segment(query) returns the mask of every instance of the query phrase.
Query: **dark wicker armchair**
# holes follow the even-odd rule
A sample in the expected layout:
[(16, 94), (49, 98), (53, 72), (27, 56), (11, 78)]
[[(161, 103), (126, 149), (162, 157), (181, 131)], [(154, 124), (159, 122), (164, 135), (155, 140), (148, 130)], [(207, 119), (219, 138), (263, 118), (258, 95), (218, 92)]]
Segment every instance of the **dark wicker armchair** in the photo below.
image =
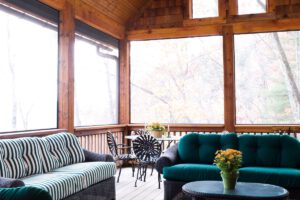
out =
[[(108, 132), (107, 135), (107, 141), (109, 149), (115, 161), (124, 161), (126, 162), (131, 161), (132, 167), (132, 175), (134, 178), (135, 166), (136, 157), (131, 151), (131, 147), (123, 144), (116, 144), (115, 138), (111, 132)], [(123, 163), (120, 166), (117, 182), (119, 182), (119, 179), (121, 174)], [(124, 153), (126, 149), (128, 153)], [(119, 153), (120, 151), (121, 153), (121, 154)]]

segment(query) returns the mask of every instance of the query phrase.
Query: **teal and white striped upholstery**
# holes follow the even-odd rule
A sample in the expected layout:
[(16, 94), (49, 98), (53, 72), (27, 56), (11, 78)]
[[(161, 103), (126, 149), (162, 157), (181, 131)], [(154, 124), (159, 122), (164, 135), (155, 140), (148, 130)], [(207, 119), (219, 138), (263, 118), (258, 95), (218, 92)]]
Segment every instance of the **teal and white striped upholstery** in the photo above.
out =
[(18, 178), (26, 176), (26, 166), (25, 162), (23, 158), (23, 152), (24, 150), (20, 141), (16, 139), (8, 139), (6, 140), (0, 140), (0, 147), (3, 151), (3, 159), (5, 166), (6, 164), (7, 172), (6, 177), (9, 178)]
[(60, 168), (54, 170), (54, 172), (70, 175), (79, 175), (83, 178), (82, 181), (83, 188), (86, 188), (92, 185), (101, 181), (109, 178), (115, 175), (116, 171), (116, 164), (113, 162), (86, 162), (84, 163), (78, 163), (67, 166)]
[(45, 139), (49, 142), (51, 154), (55, 156), (59, 161), (59, 167), (61, 167), (70, 164), (71, 162), (70, 154), (66, 147), (66, 140), (63, 132), (59, 134), (56, 134), (45, 137), (43, 138)]
[(87, 188), (92, 185), (107, 179), (113, 176), (116, 172), (116, 167), (115, 163), (111, 162), (88, 162), (86, 163), (80, 163), (74, 164), (56, 169), (52, 172), (44, 174), (39, 174), (28, 177), (21, 179), (25, 184), (27, 186), (32, 186), (43, 189), (49, 192), (53, 199), (53, 200), (57, 200), (62, 199), (68, 196)]
[(28, 175), (43, 173), (43, 168), (41, 158), (40, 146), (39, 143), (38, 138), (21, 138), (19, 140), (22, 146), (23, 150), (23, 159), (25, 160), (26, 166), (26, 176), (30, 176)]
[(52, 196), (53, 200), (57, 200), (62, 199), (66, 197), (82, 190), (83, 188), (82, 180), (82, 176), (77, 174), (71, 175), (52, 172), (50, 172), (46, 174), (38, 174), (21, 179), (25, 184), (27, 186), (31, 186), (35, 187), (40, 188), (47, 191)]
[(5, 164), (3, 156), (4, 153), (3, 148), (0, 147), (0, 177), (8, 177), (8, 170)]
[(85, 160), (85, 158), (83, 150), (80, 145), (78, 138), (73, 134), (69, 133), (63, 133), (61, 134), (65, 137), (66, 143), (66, 147), (70, 154), (71, 161), (68, 164), (78, 163), (86, 161)]
[(48, 141), (43, 138), (37, 138), (39, 143), (41, 159), (42, 161), (43, 172), (48, 172), (54, 169), (59, 167), (60, 166), (60, 162), (59, 162), (58, 158), (51, 154), (50, 149), (50, 145)]

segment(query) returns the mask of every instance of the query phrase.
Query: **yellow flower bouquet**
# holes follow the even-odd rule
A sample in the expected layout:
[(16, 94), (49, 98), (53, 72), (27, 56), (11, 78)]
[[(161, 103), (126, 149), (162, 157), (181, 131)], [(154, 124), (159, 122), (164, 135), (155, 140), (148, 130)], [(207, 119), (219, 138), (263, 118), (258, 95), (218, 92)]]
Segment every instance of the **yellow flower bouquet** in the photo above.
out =
[(232, 149), (229, 149), (225, 150), (218, 150), (216, 153), (215, 160), (214, 158), (214, 163), (221, 171), (221, 175), (223, 180), (224, 188), (227, 189), (234, 189), (236, 184), (237, 179), (239, 174), (239, 168), (241, 167), (242, 163), (242, 152)]
[(147, 130), (152, 131), (160, 131), (165, 132), (166, 130), (165, 126), (162, 125), (162, 124), (155, 122), (157, 123), (152, 123), (147, 126)]
[(152, 123), (148, 125), (146, 129), (151, 132), (152, 135), (157, 138), (161, 137), (166, 131), (165, 125), (164, 127), (162, 124), (158, 123)]

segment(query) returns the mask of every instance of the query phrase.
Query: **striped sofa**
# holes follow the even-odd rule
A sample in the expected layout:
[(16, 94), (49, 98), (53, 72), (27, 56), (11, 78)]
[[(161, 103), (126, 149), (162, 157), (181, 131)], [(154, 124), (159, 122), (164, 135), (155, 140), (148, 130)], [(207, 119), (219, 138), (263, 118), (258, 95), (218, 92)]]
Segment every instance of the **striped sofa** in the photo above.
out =
[(66, 200), (95, 199), (108, 200), (115, 199), (115, 185), (114, 176), (116, 172), (116, 166), (111, 156), (106, 154), (96, 154), (82, 149), (76, 136), (70, 133), (65, 132), (40, 138), (34, 137), (0, 140), (0, 187), (14, 187), (27, 186), (36, 187), (45, 190), (51, 195), (53, 200), (66, 199)]

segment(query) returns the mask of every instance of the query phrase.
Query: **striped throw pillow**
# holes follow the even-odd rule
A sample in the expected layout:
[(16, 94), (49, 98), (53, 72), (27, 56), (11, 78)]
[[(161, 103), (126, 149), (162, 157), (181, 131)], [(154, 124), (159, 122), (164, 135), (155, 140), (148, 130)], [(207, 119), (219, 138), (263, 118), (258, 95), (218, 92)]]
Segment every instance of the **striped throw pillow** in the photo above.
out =
[(40, 156), (42, 161), (42, 165), (44, 173), (46, 173), (60, 167), (60, 163), (58, 159), (53, 155), (51, 154), (50, 149), (50, 145), (48, 141), (46, 139), (42, 138), (37, 138), (37, 140), (39, 144), (40, 152)]
[(59, 167), (61, 167), (67, 165), (71, 163), (70, 154), (66, 147), (66, 142), (65, 138), (64, 133), (58, 133), (60, 134), (56, 134), (44, 137), (44, 139), (48, 141), (50, 146), (50, 150), (51, 154), (58, 158), (60, 164)]
[(64, 136), (66, 140), (66, 147), (67, 149), (70, 153), (70, 157), (71, 159), (69, 164), (71, 164), (83, 162), (85, 161), (85, 158), (83, 150), (81, 147), (78, 139), (74, 134), (70, 133), (62, 133)]
[(24, 150), (19, 140), (8, 139), (6, 140), (0, 140), (0, 146), (3, 150), (3, 158), (5, 165), (6, 165), (8, 174), (7, 173), (7, 178), (20, 178), (26, 176), (26, 166), (25, 162), (23, 158), (23, 152)]
[(27, 176), (34, 174), (38, 174), (43, 173), (42, 161), (41, 160), (40, 146), (39, 142), (37, 138), (33, 138), (27, 137), (29, 138), (23, 138), (19, 139), (24, 151), (23, 152), (23, 158), (25, 161), (27, 169)]
[(4, 161), (3, 155), (4, 157), (4, 152), (3, 148), (0, 148), (0, 177), (8, 177), (8, 170)]

